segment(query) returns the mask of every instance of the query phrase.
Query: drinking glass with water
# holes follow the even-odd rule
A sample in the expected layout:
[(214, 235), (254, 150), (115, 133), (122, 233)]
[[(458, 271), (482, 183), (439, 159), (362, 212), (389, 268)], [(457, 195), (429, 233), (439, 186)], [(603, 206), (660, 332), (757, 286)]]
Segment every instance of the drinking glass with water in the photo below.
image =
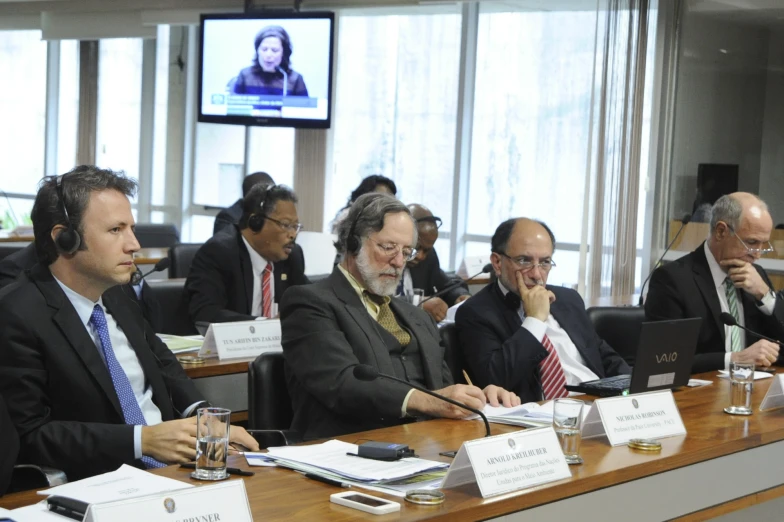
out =
[(742, 363), (732, 362), (730, 365), (730, 405), (723, 410), (728, 414), (739, 415), (752, 415), (752, 410), (751, 404), (755, 366), (753, 363)]
[(197, 450), (195, 470), (192, 474), (193, 478), (204, 480), (221, 480), (228, 477), (226, 466), (227, 466), (228, 447), (231, 411), (227, 409), (209, 407), (197, 409)]
[(581, 432), (583, 420), (583, 413), (584, 403), (579, 400), (564, 398), (554, 400), (553, 419), (553, 426), (557, 435), (563, 451), (567, 464), (583, 464), (583, 459), (579, 456), (581, 441)]

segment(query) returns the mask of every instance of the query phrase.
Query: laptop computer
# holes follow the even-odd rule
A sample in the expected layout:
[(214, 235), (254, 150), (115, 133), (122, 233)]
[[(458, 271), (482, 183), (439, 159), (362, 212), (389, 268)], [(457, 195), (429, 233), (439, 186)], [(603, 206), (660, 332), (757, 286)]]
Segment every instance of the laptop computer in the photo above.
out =
[(631, 394), (667, 389), (674, 389), (688, 384), (700, 329), (702, 318), (683, 319), (649, 322), (642, 322), (636, 357), (636, 362), (631, 375), (622, 375), (584, 382), (576, 385), (565, 385), (566, 390), (606, 397), (623, 394), (627, 390)]

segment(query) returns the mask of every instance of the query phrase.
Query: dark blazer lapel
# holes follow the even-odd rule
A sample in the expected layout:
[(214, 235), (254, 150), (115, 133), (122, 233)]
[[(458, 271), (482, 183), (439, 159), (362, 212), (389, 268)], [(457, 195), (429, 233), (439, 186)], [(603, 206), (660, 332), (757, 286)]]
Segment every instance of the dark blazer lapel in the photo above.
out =
[(390, 306), (394, 314), (416, 339), (419, 347), (425, 373), (426, 382), (430, 388), (441, 387), (443, 383), (441, 378), (442, 360), (435, 360), (433, 350), (425, 348), (433, 343), (433, 338), (427, 335), (427, 327), (422, 321), (423, 318), (412, 312), (409, 308), (404, 306), (398, 299), (391, 298)]
[(120, 418), (124, 418), (119, 400), (106, 365), (98, 352), (99, 348), (90, 335), (70, 302), (47, 268), (36, 266), (33, 272), (33, 279), (46, 300), (49, 307), (53, 310), (52, 319), (57, 325), (68, 342), (85, 365), (114, 407)]
[(518, 312), (519, 309), (512, 309), (506, 302), (505, 297), (498, 285), (500, 284), (496, 281), (490, 283), (492, 286), (493, 293), (496, 299), (493, 300), (497, 305), (508, 327), (507, 334), (510, 336), (520, 328), (522, 324), (522, 320)]
[(241, 232), (237, 230), (237, 237), (241, 276), (241, 280), (243, 283), (241, 291), (244, 292), (246, 309), (244, 312), (249, 315), (252, 313), (253, 305), (252, 301), (254, 284), (253, 277), (253, 271), (250, 256), (244, 243)]
[(274, 297), (274, 302), (280, 302), (281, 297), (289, 285), (289, 263), (284, 261), (280, 262), (273, 263), (274, 285), (275, 292)]
[(127, 303), (120, 303), (118, 297), (128, 300), (126, 297), (113, 294), (113, 288), (103, 294), (103, 302), (124, 333), (129, 344), (135, 352), (143, 370), (146, 382), (152, 387), (153, 395), (153, 402), (160, 408), (163, 420), (169, 420), (174, 418), (171, 401), (168, 397), (168, 390), (162, 377), (160, 368), (144, 334), (143, 318), (140, 316), (136, 318), (123, 306), (127, 306), (131, 303), (130, 299)]
[(693, 267), (693, 271), (695, 275), (695, 280), (698, 287), (706, 304), (710, 310), (710, 314), (721, 336), (723, 341), (725, 337), (725, 331), (723, 323), (720, 322), (721, 307), (720, 303), (705, 253), (703, 244), (692, 253), (694, 262)]

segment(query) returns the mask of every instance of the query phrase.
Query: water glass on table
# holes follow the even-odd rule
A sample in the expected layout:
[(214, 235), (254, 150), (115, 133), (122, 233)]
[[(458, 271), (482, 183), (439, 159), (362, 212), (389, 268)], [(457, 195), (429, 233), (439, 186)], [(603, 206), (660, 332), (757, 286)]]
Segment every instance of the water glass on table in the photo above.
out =
[(730, 405), (723, 410), (728, 414), (739, 415), (752, 415), (752, 395), (755, 367), (754, 363), (744, 363), (730, 362)]
[(583, 460), (579, 454), (581, 442), (581, 432), (583, 420), (583, 413), (584, 403), (579, 400), (564, 398), (554, 400), (553, 419), (553, 427), (557, 435), (563, 451), (567, 464), (582, 464)]
[(197, 409), (197, 449), (195, 471), (190, 475), (194, 478), (202, 480), (222, 480), (228, 477), (227, 469), (227, 461), (231, 410), (220, 408), (209, 407)]
[(417, 306), (423, 301), (424, 297), (424, 290), (416, 288), (410, 290), (404, 290), (404, 299), (409, 303), (415, 306)]

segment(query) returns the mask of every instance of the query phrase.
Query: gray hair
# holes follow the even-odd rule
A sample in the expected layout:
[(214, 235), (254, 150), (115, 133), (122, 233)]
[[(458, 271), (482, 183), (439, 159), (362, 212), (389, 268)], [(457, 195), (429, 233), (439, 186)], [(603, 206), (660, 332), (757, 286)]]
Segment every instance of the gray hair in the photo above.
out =
[[(413, 240), (415, 247), (417, 239), (417, 231), (415, 222), (407, 206), (393, 196), (381, 193), (370, 193), (359, 197), (351, 206), (348, 214), (337, 227), (337, 239), (335, 246), (339, 254), (343, 256), (348, 253), (356, 254), (361, 247), (363, 240), (372, 233), (382, 230), (386, 214), (395, 213), (404, 213), (410, 217), (412, 222), (414, 235)], [(357, 241), (356, 251), (350, 247), (351, 237), (355, 237)]]
[[(711, 210), (710, 229), (712, 233), (715, 229), (719, 221), (723, 221), (734, 230), (738, 230), (740, 226), (742, 217), (743, 207), (742, 203), (737, 199), (729, 195), (723, 195), (715, 202)], [(765, 211), (769, 211), (765, 202), (757, 198), (759, 204)]]

